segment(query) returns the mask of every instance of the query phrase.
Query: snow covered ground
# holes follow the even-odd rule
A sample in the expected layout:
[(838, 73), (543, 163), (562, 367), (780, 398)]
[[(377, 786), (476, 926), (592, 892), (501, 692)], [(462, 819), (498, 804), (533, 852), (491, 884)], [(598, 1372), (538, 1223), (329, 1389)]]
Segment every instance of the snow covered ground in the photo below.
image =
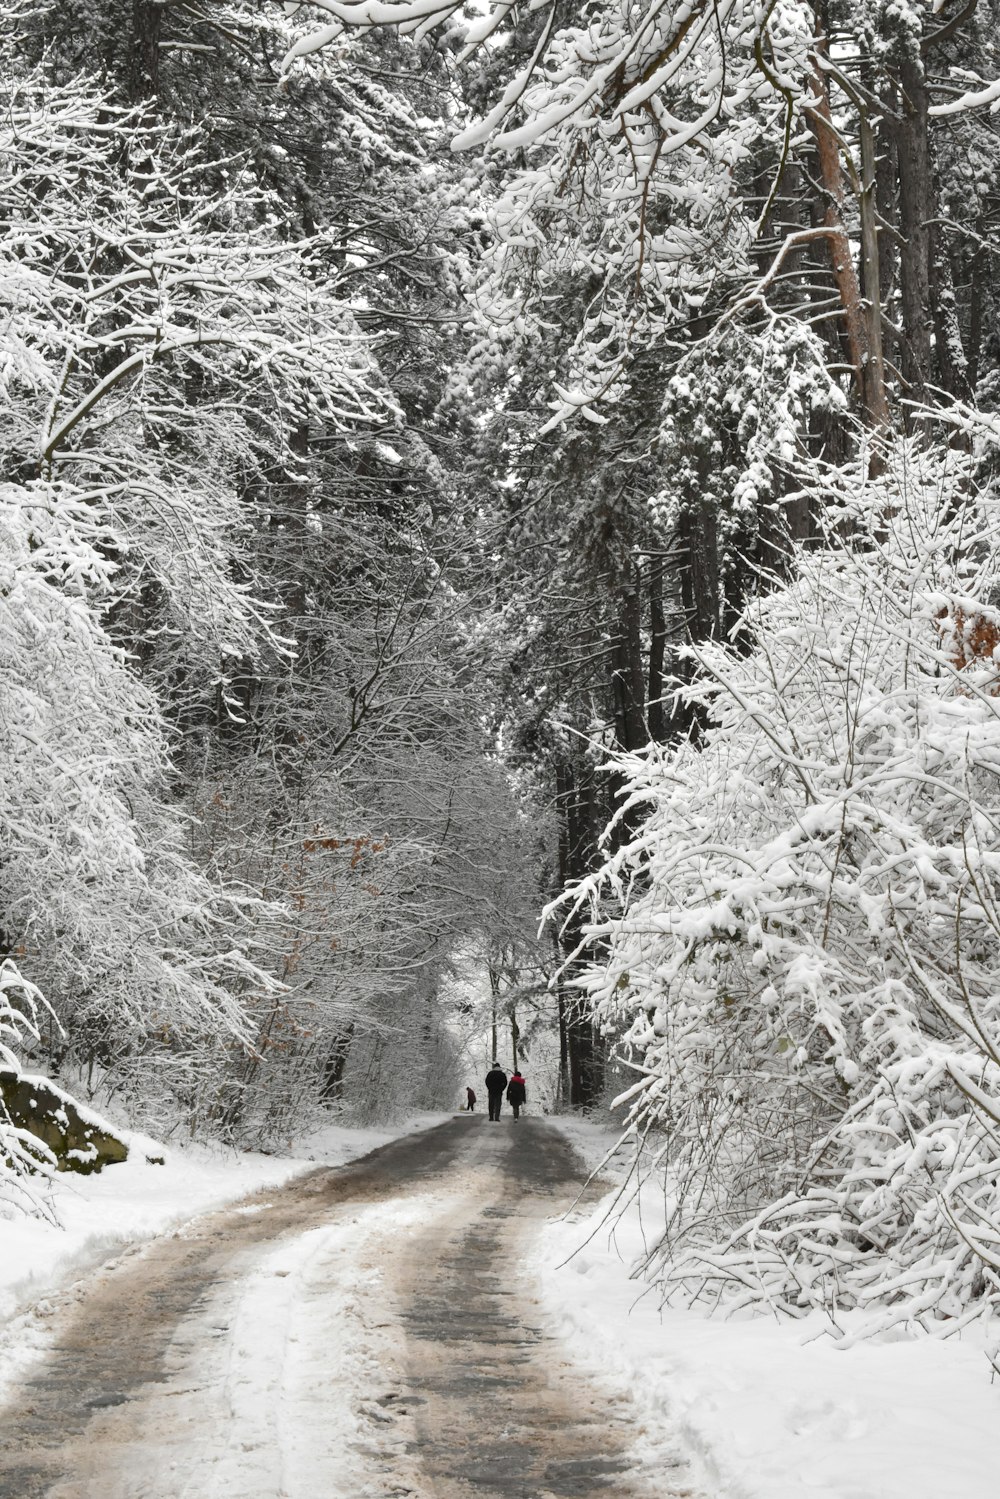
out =
[[(640, 1211), (631, 1206), (610, 1233), (600, 1209), (589, 1219), (553, 1222), (544, 1230), (530, 1261), (550, 1328), (566, 1339), (566, 1353), (618, 1404), (627, 1399), (637, 1414), (636, 1456), (651, 1474), (660, 1471), (670, 1447), (689, 1453), (710, 1499), (993, 1499), (1000, 1488), (993, 1432), (1000, 1407), (1000, 1383), (992, 1384), (982, 1339), (881, 1341), (840, 1351), (808, 1327), (756, 1319), (727, 1322), (672, 1308), (663, 1310), (628, 1277), (628, 1266), (655, 1225), (651, 1193)], [(361, 1476), (367, 1455), (388, 1440), (380, 1396), (393, 1388), (393, 1345), (380, 1314), (382, 1245), (432, 1215), (434, 1203), (416, 1196), (407, 1201), (361, 1205), (346, 1218), (255, 1255), (242, 1282), (219, 1290), (200, 1322), (233, 1329), (218, 1351), (176, 1343), (174, 1379), (161, 1393), (172, 1414), (160, 1424), (154, 1404), (142, 1416), (151, 1474), (168, 1461), (167, 1435), (189, 1421), (190, 1449), (161, 1492), (232, 1497), (237, 1470), (240, 1497), (306, 1493), (318, 1475), (330, 1492), (368, 1493)], [(358, 1157), (395, 1135), (431, 1126), (448, 1116), (421, 1116), (398, 1131), (329, 1130), (300, 1157), (247, 1156), (196, 1148), (168, 1150), (163, 1167), (145, 1163), (163, 1148), (134, 1136), (132, 1161), (90, 1178), (59, 1178), (60, 1229), (26, 1220), (0, 1222), (0, 1391), (46, 1350), (48, 1297), (135, 1245), (259, 1187), (280, 1184), (318, 1161), (335, 1163)], [(136, 1473), (115, 1488), (113, 1442), (105, 1465), (65, 1497), (133, 1495)], [(597, 1125), (561, 1119), (556, 1122), (594, 1166), (614, 1137)], [(314, 1405), (323, 1369), (324, 1415), (290, 1421)], [(227, 1444), (216, 1452), (206, 1434), (225, 1429)], [(328, 1379), (330, 1348), (336, 1347), (338, 1380)]]
[(48, 1298), (131, 1247), (257, 1190), (278, 1185), (320, 1164), (337, 1165), (357, 1158), (400, 1135), (435, 1126), (450, 1115), (422, 1114), (390, 1129), (354, 1129), (330, 1126), (300, 1142), (295, 1155), (276, 1157), (196, 1145), (169, 1147), (137, 1133), (121, 1132), (131, 1148), (129, 1160), (88, 1177), (67, 1173), (57, 1175), (53, 1183), (53, 1204), (60, 1226), (21, 1216), (0, 1220), (0, 1399), (5, 1387), (46, 1344), (45, 1321), (50, 1311)]
[[(639, 1407), (652, 1463), (668, 1422), (700, 1464), (716, 1499), (996, 1499), (1000, 1486), (995, 1430), (1000, 1411), (1000, 1381), (993, 1383), (982, 1337), (868, 1342), (841, 1352), (807, 1323), (777, 1323), (763, 1319), (724, 1321), (673, 1308), (659, 1311), (655, 1297), (627, 1278), (628, 1267), (655, 1226), (655, 1193), (646, 1194), (641, 1212), (632, 1205), (610, 1231), (601, 1206), (586, 1223), (558, 1222), (546, 1229), (534, 1263), (551, 1323), (571, 1344), (574, 1355), (611, 1396), (627, 1391)], [(615, 1136), (587, 1121), (558, 1121), (591, 1166), (596, 1167)]]
[(54, 1489), (50, 1499), (309, 1499), (315, 1495), (372, 1499), (386, 1490), (369, 1472), (383, 1473), (395, 1435), (384, 1428), (393, 1418), (381, 1403), (392, 1383), (394, 1350), (387, 1334), (382, 1267), (387, 1245), (409, 1232), (429, 1211), (426, 1197), (359, 1206), (346, 1220), (316, 1228), (248, 1258), (243, 1273), (223, 1282), (179, 1329), (172, 1342), (164, 1379), (124, 1406), (108, 1410), (93, 1440), (72, 1450), (72, 1477)]

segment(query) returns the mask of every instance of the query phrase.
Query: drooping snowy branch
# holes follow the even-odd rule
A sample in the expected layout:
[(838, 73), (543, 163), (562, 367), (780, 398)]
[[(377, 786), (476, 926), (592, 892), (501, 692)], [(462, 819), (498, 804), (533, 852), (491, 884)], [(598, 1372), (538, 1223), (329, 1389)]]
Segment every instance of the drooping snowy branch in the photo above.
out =
[[(799, 1314), (819, 1308), (842, 1337), (902, 1320), (944, 1334), (993, 1306), (1000, 1291), (997, 1188), (1000, 1043), (996, 957), (1000, 918), (997, 779), (1000, 768), (1000, 624), (993, 584), (1000, 534), (995, 497), (973, 491), (968, 457), (901, 444), (877, 481), (860, 471), (815, 476), (830, 518), (826, 550), (799, 555), (797, 580), (752, 607), (750, 650), (700, 647), (697, 693), (711, 721), (701, 744), (630, 762), (630, 795), (646, 813), (640, 832), (574, 898), (594, 905), (584, 942), (607, 952), (584, 981), (592, 1002), (642, 1072), (631, 1093), (632, 1118), (661, 1132), (675, 1203), (667, 1234), (647, 1265), (669, 1293)], [(873, 1309), (860, 1327), (843, 1313)]]

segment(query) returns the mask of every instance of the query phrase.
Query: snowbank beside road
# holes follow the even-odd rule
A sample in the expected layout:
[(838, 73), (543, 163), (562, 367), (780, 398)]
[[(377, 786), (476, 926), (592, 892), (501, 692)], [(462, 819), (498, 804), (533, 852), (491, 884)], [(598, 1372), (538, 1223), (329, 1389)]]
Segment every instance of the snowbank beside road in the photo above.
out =
[[(130, 1147), (130, 1160), (88, 1177), (60, 1175), (53, 1180), (52, 1200), (60, 1225), (20, 1216), (0, 1221), (0, 1322), (5, 1323), (42, 1297), (133, 1243), (148, 1239), (196, 1215), (263, 1187), (278, 1185), (311, 1166), (308, 1161), (224, 1152), (195, 1146), (168, 1150), (150, 1139), (122, 1132)], [(146, 1155), (162, 1158), (163, 1165), (149, 1164)]]
[[(628, 1393), (645, 1423), (639, 1446), (653, 1458), (665, 1435), (672, 1430), (694, 1454), (711, 1481), (714, 1499), (938, 1499), (959, 1494), (964, 1499), (996, 1499), (998, 1483), (994, 1430), (1000, 1410), (1000, 1387), (992, 1385), (983, 1342), (972, 1336), (940, 1342), (925, 1338), (865, 1343), (843, 1352), (821, 1336), (818, 1324), (754, 1320), (724, 1321), (674, 1308), (659, 1310), (655, 1293), (628, 1279), (629, 1267), (656, 1226), (656, 1191), (651, 1189), (613, 1225), (603, 1222), (604, 1204), (586, 1221), (555, 1223), (545, 1232), (534, 1267), (542, 1283), (543, 1302), (555, 1327), (570, 1344), (572, 1355), (614, 1395)], [(614, 1142), (614, 1136), (592, 1124), (557, 1120), (593, 1168)]]

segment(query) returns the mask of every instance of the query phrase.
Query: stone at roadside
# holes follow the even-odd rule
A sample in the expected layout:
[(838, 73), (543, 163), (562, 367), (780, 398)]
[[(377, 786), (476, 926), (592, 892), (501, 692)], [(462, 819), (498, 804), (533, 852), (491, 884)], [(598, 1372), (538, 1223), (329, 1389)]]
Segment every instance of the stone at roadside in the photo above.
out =
[(10, 1068), (0, 1068), (0, 1118), (5, 1112), (11, 1124), (32, 1134), (52, 1152), (58, 1170), (87, 1174), (101, 1170), (103, 1166), (126, 1161), (129, 1149), (104, 1119), (75, 1100), (57, 1085), (39, 1076), (17, 1072)]

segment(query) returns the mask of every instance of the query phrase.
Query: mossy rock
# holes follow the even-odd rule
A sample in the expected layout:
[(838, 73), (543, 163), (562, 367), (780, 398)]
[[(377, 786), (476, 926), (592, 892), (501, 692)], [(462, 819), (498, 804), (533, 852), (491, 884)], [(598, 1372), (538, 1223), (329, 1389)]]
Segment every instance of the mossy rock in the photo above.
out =
[(47, 1146), (55, 1158), (58, 1170), (87, 1174), (101, 1170), (106, 1165), (122, 1162), (128, 1158), (128, 1146), (115, 1135), (106, 1121), (76, 1102), (56, 1085), (40, 1077), (0, 1067), (0, 1113), (5, 1112), (11, 1124), (29, 1132)]

